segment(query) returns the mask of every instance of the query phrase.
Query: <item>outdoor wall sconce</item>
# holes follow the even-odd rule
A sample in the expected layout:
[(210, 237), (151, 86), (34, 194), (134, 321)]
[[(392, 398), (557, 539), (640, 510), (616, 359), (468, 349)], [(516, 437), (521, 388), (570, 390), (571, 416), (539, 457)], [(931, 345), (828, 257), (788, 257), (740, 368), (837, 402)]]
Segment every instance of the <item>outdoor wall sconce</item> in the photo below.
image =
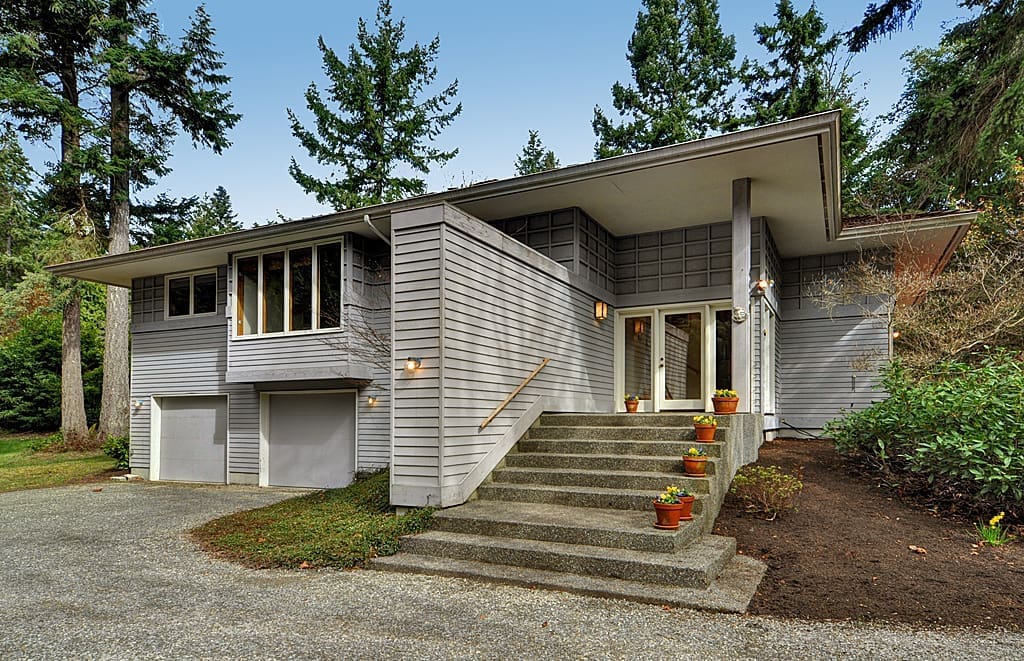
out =
[(643, 335), (646, 331), (646, 324), (644, 320), (640, 319), (636, 319), (632, 322), (633, 327), (632, 331), (635, 338), (638, 338)]
[(899, 339), (901, 336), (901, 332), (898, 330), (893, 330), (890, 336), (894, 339)]
[(374, 406), (376, 405), (378, 401), (377, 397), (371, 395), (367, 397), (367, 402), (369, 406)]
[(408, 357), (405, 363), (405, 369), (408, 371), (413, 371), (420, 368), (422, 364), (422, 359), (418, 357)]
[(144, 406), (144, 402), (141, 400), (132, 400), (132, 404), (133, 408), (137, 410), (142, 408)]
[(763, 296), (767, 291), (767, 290), (773, 286), (774, 282), (773, 280), (766, 278), (760, 278), (753, 283), (752, 294), (759, 296)]
[(595, 301), (594, 312), (595, 319), (598, 321), (602, 321), (608, 317), (608, 305), (606, 302), (598, 300), (599, 301)]

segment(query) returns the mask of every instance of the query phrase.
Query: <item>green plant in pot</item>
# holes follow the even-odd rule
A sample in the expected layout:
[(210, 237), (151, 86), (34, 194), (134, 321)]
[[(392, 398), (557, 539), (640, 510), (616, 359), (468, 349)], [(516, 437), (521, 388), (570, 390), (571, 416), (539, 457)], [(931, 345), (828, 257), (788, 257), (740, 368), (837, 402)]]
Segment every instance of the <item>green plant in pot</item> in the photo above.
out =
[(716, 414), (731, 414), (735, 413), (737, 408), (739, 399), (737, 391), (730, 389), (716, 389), (712, 398), (713, 403)]
[(657, 517), (655, 527), (660, 529), (673, 530), (678, 529), (680, 520), (692, 520), (692, 508), (694, 500), (694, 495), (684, 488), (669, 485), (653, 502)]
[(684, 466), (686, 475), (692, 477), (702, 477), (706, 476), (706, 468), (707, 456), (703, 449), (691, 446), (683, 456)]
[(637, 395), (626, 394), (624, 400), (627, 412), (630, 413), (636, 413), (638, 408), (639, 400), (639, 396)]
[(718, 423), (716, 419), (713, 415), (698, 415), (694, 417), (693, 425), (696, 433), (696, 440), (699, 442), (710, 442), (714, 441), (716, 431)]

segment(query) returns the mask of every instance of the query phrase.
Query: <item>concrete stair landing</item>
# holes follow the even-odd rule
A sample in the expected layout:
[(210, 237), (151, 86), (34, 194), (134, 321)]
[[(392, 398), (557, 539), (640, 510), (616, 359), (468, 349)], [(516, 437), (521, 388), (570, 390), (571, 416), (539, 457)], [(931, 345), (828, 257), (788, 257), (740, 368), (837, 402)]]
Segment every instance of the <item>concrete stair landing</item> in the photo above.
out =
[[(734, 539), (709, 534), (735, 467), (730, 465), (729, 444), (743, 442), (739, 417), (720, 416), (715, 443), (695, 443), (690, 414), (544, 414), (477, 492), (477, 498), (463, 505), (435, 513), (432, 531), (402, 538), (402, 553), (370, 562), (374, 569), (471, 578), (643, 602), (727, 612), (744, 612), (764, 572), (764, 564), (736, 554)], [(694, 520), (681, 523), (678, 531), (655, 530), (652, 500), (670, 483), (695, 492)], [(706, 478), (690, 478), (683, 474), (681, 455), (696, 444), (709, 455)]]

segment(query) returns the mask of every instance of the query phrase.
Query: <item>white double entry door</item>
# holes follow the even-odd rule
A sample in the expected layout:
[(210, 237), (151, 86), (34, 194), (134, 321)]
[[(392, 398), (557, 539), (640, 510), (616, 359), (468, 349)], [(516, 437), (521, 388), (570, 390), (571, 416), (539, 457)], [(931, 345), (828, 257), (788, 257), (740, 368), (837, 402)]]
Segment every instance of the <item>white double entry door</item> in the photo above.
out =
[(615, 347), (615, 387), (619, 411), (625, 410), (624, 400), (627, 395), (639, 397), (639, 411), (653, 412), (669, 410), (711, 411), (711, 397), (715, 388), (728, 388), (731, 377), (731, 322), (728, 301), (696, 304), (619, 310), (616, 314)]

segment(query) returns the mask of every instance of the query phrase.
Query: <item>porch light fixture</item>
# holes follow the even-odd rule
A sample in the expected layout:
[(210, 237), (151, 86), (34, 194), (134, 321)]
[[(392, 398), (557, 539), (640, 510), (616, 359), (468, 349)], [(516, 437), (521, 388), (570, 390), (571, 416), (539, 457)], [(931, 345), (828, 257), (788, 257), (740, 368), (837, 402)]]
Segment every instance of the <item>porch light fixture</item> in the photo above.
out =
[(894, 339), (899, 339), (901, 336), (901, 332), (898, 330), (893, 330), (890, 336)]
[(408, 357), (405, 363), (405, 369), (408, 371), (413, 371), (420, 368), (422, 364), (422, 358), (416, 357)]
[(599, 300), (595, 301), (594, 312), (595, 319), (598, 321), (602, 321), (608, 317), (608, 305), (606, 302)]
[(142, 408), (144, 406), (144, 402), (141, 400), (132, 400), (132, 404), (133, 408), (137, 410)]
[(632, 329), (634, 337), (638, 338), (644, 334), (646, 330), (646, 322), (641, 319), (634, 319), (632, 324), (633, 328)]
[(371, 395), (367, 397), (367, 402), (369, 406), (374, 406), (376, 405), (378, 401), (377, 397)]
[(774, 282), (773, 280), (766, 278), (760, 278), (753, 283), (753, 294), (756, 295), (763, 296), (767, 291), (767, 290), (773, 286)]

